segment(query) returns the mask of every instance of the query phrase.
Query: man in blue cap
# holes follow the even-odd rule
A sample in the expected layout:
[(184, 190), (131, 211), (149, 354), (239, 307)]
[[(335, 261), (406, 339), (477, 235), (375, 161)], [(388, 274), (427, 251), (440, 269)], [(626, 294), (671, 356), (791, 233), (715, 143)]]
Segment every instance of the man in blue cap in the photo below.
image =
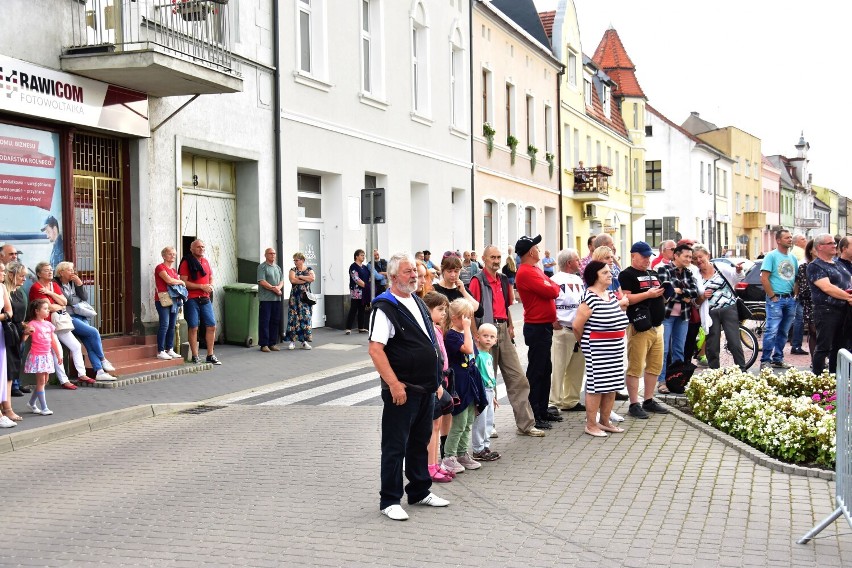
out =
[[(657, 378), (663, 370), (664, 335), (662, 325), (665, 315), (664, 290), (656, 273), (649, 270), (650, 261), (653, 251), (647, 243), (638, 240), (630, 249), (631, 265), (621, 271), (618, 277), (622, 290), (630, 302), (627, 312), (630, 323), (627, 330), (627, 345), (628, 365), (626, 375), (626, 384), (630, 402), (629, 413), (632, 417), (640, 419), (649, 419), (648, 412), (667, 414), (668, 410), (653, 399)], [(644, 402), (639, 402), (638, 387), (640, 375), (644, 377)]]

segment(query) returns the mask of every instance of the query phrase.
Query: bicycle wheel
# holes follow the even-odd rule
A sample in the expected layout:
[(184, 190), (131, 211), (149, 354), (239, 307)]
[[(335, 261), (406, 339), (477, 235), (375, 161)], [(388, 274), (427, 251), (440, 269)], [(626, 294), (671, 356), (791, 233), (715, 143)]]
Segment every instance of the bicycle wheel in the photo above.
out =
[(757, 337), (752, 330), (745, 326), (741, 325), (739, 328), (740, 332), (740, 339), (744, 356), (745, 364), (745, 370), (747, 370), (753, 366), (757, 359), (759, 351), (759, 346)]
[(750, 303), (749, 307), (752, 311), (752, 318), (750, 318), (741, 322), (741, 326), (747, 328), (755, 337), (757, 341), (755, 342), (756, 350), (760, 352), (760, 344), (765, 328), (766, 320), (765, 307), (761, 305), (756, 306)]

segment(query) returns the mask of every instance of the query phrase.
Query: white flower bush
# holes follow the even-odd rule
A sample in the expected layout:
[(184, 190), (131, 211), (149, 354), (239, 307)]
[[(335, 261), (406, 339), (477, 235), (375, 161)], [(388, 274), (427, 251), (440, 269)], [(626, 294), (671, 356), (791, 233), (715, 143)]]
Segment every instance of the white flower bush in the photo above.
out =
[(815, 392), (836, 391), (836, 380), (833, 374), (825, 372), (818, 376), (806, 371), (792, 370), (777, 376), (769, 369), (765, 369), (757, 376), (731, 367), (700, 373), (692, 378), (686, 389), (686, 395), (695, 417), (741, 440), (771, 456), (793, 463), (814, 463), (834, 469), (836, 456), (836, 417), (811, 399)]

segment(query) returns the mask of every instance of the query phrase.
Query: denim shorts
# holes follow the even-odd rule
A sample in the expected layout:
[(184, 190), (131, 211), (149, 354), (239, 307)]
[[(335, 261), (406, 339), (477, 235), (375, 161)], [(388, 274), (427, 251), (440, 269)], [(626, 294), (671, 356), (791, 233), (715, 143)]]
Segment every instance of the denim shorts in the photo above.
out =
[(216, 323), (215, 316), (213, 310), (212, 301), (200, 306), (196, 299), (188, 299), (184, 305), (184, 316), (189, 328), (198, 328), (200, 319), (203, 320), (204, 325), (208, 327), (215, 327)]

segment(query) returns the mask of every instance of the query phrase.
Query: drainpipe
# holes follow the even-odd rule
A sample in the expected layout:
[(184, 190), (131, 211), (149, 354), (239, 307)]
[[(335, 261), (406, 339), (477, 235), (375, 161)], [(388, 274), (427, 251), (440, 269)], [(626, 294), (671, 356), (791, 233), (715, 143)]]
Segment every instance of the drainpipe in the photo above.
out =
[(279, 253), (278, 259), (283, 271), (283, 207), (281, 167), (282, 163), (281, 130), (281, 115), (282, 111), (281, 100), (280, 51), (279, 2), (272, 2), (273, 12), (273, 48), (274, 82), (274, 108), (275, 116), (274, 121), (275, 179), (274, 183), (275, 193), (276, 229), (276, 247)]
[(564, 217), (563, 212), (563, 195), (562, 162), (562, 140), (561, 135), (562, 131), (561, 112), (561, 82), (565, 72), (564, 65), (557, 74), (557, 95), (556, 99), (557, 107), (556, 121), (557, 135), (556, 155), (558, 179), (558, 219), (557, 224), (559, 232), (559, 237), (558, 242), (562, 243), (561, 250), (567, 247), (571, 248), (571, 243), (566, 243), (563, 241), (565, 234), (563, 224)]
[[(278, 263), (284, 275), (283, 258), (283, 214), (282, 177), (281, 170), (282, 164), (281, 119), (282, 109), (281, 102), (280, 47), (279, 2), (273, 0), (272, 4), (273, 26), (273, 55), (274, 77), (274, 156), (274, 175), (276, 226), (276, 248), (278, 252)], [(284, 311), (285, 302), (281, 301), (280, 306), (280, 321), (278, 333), (280, 338), (286, 325), (286, 315)]]
[[(473, 53), (473, 30), (472, 17), (476, 0), (470, 0), (469, 7), (469, 25), (467, 26), (469, 31), (469, 86), (470, 108), (471, 112), (470, 117), (470, 163), (471, 167), (470, 171), (471, 203), (471, 246), (475, 251), (476, 217), (475, 168), (474, 151), (474, 111), (473, 76), (473, 66), (474, 62)], [(483, 248), (488, 245), (494, 243), (483, 243)]]

